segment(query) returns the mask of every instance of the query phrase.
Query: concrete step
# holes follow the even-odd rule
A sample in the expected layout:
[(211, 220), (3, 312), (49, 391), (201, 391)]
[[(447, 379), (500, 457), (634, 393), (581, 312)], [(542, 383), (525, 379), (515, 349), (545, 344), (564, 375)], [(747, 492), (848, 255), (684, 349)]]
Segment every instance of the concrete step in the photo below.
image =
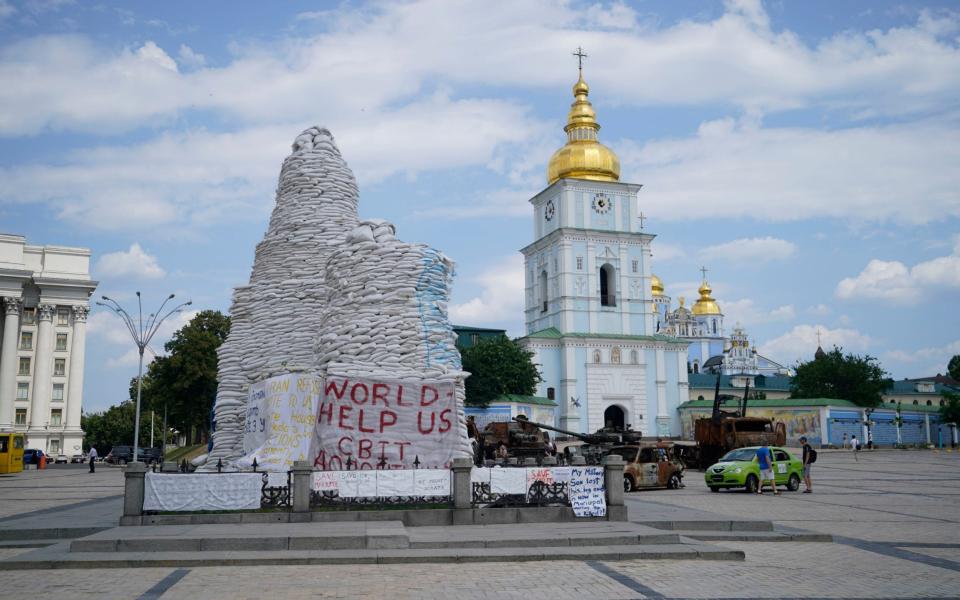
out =
[(67, 544), (60, 544), (8, 558), (0, 563), (0, 570), (102, 568), (294, 565), (439, 563), (468, 562), (507, 562), (561, 560), (598, 560), (607, 561), (647, 559), (744, 561), (744, 552), (703, 544), (665, 544), (560, 547), (493, 548), (381, 549), (257, 551), (202, 551), (169, 553), (159, 552), (69, 552)]
[(0, 549), (11, 548), (38, 548), (50, 546), (65, 541), (62, 539), (39, 539), (15, 540), (6, 540), (0, 541)]
[(676, 532), (679, 536), (692, 540), (713, 542), (726, 541), (763, 542), (822, 542), (829, 543), (834, 541), (832, 535), (810, 532), (755, 531), (685, 531), (681, 530)]
[(119, 527), (71, 541), (69, 548), (71, 553), (137, 552), (165, 553), (170, 552), (245, 551), (332, 550), (409, 548), (409, 539), (403, 524), (398, 521), (375, 522), (274, 524), (202, 525)]
[(17, 541), (47, 539), (71, 539), (83, 537), (113, 528), (111, 527), (60, 527), (58, 528), (0, 528), (0, 542), (5, 541)]
[(411, 548), (500, 548), (586, 546), (613, 546), (674, 544), (679, 543), (679, 535), (631, 523), (555, 523), (551, 524), (531, 524), (520, 527), (499, 525), (487, 526), (420, 527), (407, 529)]
[(774, 531), (774, 527), (772, 521), (746, 520), (710, 520), (706, 519), (690, 520), (646, 520), (640, 519), (633, 522), (657, 529), (676, 531), (738, 531), (751, 532)]

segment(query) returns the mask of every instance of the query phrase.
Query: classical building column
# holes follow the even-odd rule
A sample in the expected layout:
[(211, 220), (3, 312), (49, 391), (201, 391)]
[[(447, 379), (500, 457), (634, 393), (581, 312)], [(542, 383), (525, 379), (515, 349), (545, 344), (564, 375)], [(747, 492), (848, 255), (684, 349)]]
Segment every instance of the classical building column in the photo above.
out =
[(4, 323), (2, 342), (0, 342), (0, 430), (11, 430), (13, 426), (15, 395), (16, 391), (17, 347), (17, 337), (19, 329), (20, 299), (11, 297), (3, 297)]
[(70, 360), (66, 414), (66, 431), (79, 431), (81, 427), (81, 411), (84, 370), (85, 334), (86, 322), (89, 311), (89, 306), (73, 306), (73, 323), (70, 356)]
[(52, 360), (52, 337), (53, 329), (52, 320), (57, 307), (50, 304), (39, 304), (38, 309), (38, 331), (37, 342), (34, 357), (34, 371), (32, 400), (31, 404), (30, 429), (44, 429), (49, 421), (49, 406), (51, 394)]

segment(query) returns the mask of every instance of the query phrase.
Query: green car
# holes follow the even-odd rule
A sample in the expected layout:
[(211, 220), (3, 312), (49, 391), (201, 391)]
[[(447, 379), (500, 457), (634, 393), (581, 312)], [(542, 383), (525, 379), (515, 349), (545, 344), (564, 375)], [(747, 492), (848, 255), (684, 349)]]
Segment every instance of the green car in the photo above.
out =
[[(760, 446), (754, 446), (732, 450), (722, 457), (719, 462), (709, 467), (705, 472), (705, 482), (712, 492), (717, 492), (722, 488), (743, 488), (750, 493), (756, 492), (760, 481), (760, 470), (756, 458), (756, 452)], [(777, 486), (784, 486), (791, 491), (798, 491), (803, 471), (802, 461), (783, 448), (770, 446), (774, 461), (773, 469)]]

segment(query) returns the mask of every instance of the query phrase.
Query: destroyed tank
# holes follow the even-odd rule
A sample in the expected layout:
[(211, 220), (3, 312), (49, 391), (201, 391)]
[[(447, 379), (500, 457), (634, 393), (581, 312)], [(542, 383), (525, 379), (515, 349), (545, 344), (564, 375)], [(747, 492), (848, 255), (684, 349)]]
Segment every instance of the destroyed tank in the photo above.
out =
[(522, 459), (528, 457), (541, 458), (545, 456), (548, 439), (546, 434), (528, 421), (521, 420), (506, 422), (489, 422), (484, 429), (479, 431), (475, 430), (479, 447), (477, 451), (486, 459), (494, 459), (496, 451), (501, 442), (505, 445), (509, 456)]
[(611, 427), (602, 428), (593, 433), (579, 433), (540, 423), (530, 421), (516, 416), (515, 421), (528, 424), (540, 429), (544, 429), (573, 437), (582, 440), (585, 444), (573, 450), (569, 447), (564, 451), (569, 460), (575, 453), (583, 456), (588, 464), (600, 464), (603, 458), (613, 447), (639, 444), (642, 438), (642, 433), (629, 428)]

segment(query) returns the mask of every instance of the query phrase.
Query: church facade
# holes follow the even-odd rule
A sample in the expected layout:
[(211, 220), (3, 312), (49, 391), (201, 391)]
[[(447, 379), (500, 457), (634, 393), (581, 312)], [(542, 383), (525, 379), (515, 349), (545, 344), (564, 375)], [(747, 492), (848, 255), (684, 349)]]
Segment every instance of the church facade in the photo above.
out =
[(548, 169), (548, 186), (530, 200), (534, 213), (534, 241), (521, 250), (525, 259), (525, 313), (526, 335), (518, 341), (533, 354), (543, 379), (537, 393), (557, 402), (557, 426), (577, 432), (591, 432), (605, 426), (631, 426), (647, 435), (680, 435), (677, 407), (688, 399), (688, 341), (657, 331), (657, 306), (652, 292), (651, 243), (656, 236), (642, 230), (638, 197), (641, 186), (619, 181), (619, 160), (614, 152), (598, 142), (599, 125), (588, 97), (590, 89), (581, 76), (573, 89), (574, 99), (565, 129), (568, 142), (551, 157)]

